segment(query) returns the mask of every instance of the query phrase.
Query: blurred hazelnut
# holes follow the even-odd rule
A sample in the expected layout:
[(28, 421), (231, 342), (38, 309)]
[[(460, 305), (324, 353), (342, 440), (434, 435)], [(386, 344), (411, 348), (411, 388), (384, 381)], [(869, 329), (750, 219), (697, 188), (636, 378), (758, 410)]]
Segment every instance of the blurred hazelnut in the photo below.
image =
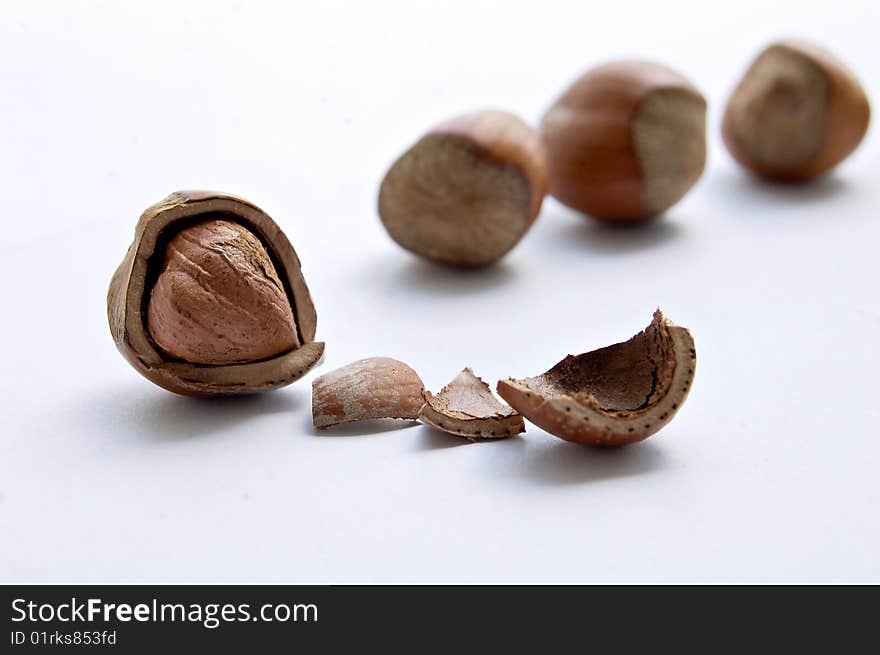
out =
[(706, 160), (705, 122), (706, 101), (687, 79), (669, 68), (648, 61), (616, 61), (589, 70), (576, 80), (547, 111), (541, 125), (549, 155), (550, 193), (562, 203), (596, 218), (617, 221), (640, 221), (660, 214), (679, 201), (701, 176)]
[(726, 146), (735, 159), (751, 172), (768, 178), (793, 181), (810, 179), (828, 171), (846, 158), (859, 144), (867, 131), (870, 115), (869, 101), (859, 82), (852, 72), (830, 52), (815, 44), (797, 41), (783, 41), (767, 47), (751, 65), (729, 99), (724, 116), (722, 130)]

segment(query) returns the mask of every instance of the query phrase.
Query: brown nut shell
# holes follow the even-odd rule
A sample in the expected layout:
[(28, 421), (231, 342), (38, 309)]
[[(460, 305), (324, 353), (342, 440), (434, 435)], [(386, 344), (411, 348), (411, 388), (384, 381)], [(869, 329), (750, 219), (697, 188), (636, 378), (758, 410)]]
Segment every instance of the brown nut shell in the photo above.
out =
[(316, 378), (313, 382), (312, 411), (313, 423), (316, 428), (325, 428), (343, 423), (366, 420), (390, 418), (416, 420), (423, 402), (424, 386), (418, 374), (405, 363), (387, 357), (374, 357), (356, 361)]
[(425, 403), (419, 413), (420, 420), (445, 432), (470, 439), (493, 439), (510, 437), (525, 431), (523, 417), (513, 409), (498, 400), (486, 383), (474, 374), (470, 368), (465, 368), (456, 378), (442, 389), (436, 396), (426, 391), (424, 395)]
[(829, 171), (852, 153), (866, 134), (870, 120), (870, 105), (867, 95), (855, 75), (833, 54), (819, 45), (804, 41), (782, 41), (769, 46), (752, 63), (731, 95), (724, 114), (722, 132), (727, 149), (741, 165), (755, 174), (772, 179), (791, 181), (808, 180)]
[(404, 248), (427, 259), (461, 267), (485, 266), (498, 260), (514, 247), (531, 226), (538, 214), (547, 188), (546, 152), (539, 133), (513, 114), (494, 110), (485, 110), (458, 117), (436, 126), (398, 159), (389, 170), (380, 187), (378, 208), (381, 220), (392, 239)]
[(550, 176), (550, 193), (563, 204), (596, 218), (614, 221), (642, 221), (662, 213), (680, 200), (701, 176), (706, 160), (706, 101), (689, 80), (670, 68), (648, 61), (614, 61), (590, 70), (577, 79), (546, 112), (540, 126), (547, 146)]
[(696, 360), (694, 341), (688, 330), (670, 323), (658, 310), (649, 326), (628, 341), (576, 356), (569, 355), (544, 374), (531, 378), (498, 382), (498, 393), (515, 409), (532, 422), (554, 435), (572, 442), (602, 446), (619, 446), (643, 440), (656, 433), (669, 422), (684, 402), (691, 388)]
[[(316, 313), (294, 249), (277, 224), (261, 210), (245, 200), (225, 194), (205, 191), (176, 192), (144, 211), (136, 227), (135, 238), (112, 279), (108, 293), (108, 316), (111, 332), (118, 349), (137, 371), (161, 387), (183, 395), (216, 396), (255, 392), (285, 386), (305, 374), (321, 360), (325, 344), (315, 341)], [(184, 329), (183, 315), (205, 320), (209, 314), (206, 308), (186, 305), (194, 297), (158, 287), (153, 329), (148, 325), (153, 287), (164, 272), (178, 273), (184, 270), (176, 266), (197, 250), (183, 251), (178, 262), (169, 268), (169, 243), (185, 230), (224, 223), (223, 244), (236, 243), (234, 248), (221, 251), (226, 259), (249, 249), (255, 252), (246, 260), (250, 267), (266, 267), (265, 276), (280, 283), (284, 292), (260, 296), (252, 306), (240, 279), (243, 269), (223, 272), (231, 277), (224, 290), (231, 293), (230, 311), (254, 311), (267, 302), (286, 302), (288, 306), (271, 310), (278, 320), (257, 316), (250, 322), (232, 324), (241, 331), (241, 350), (236, 354), (218, 351), (218, 340), (199, 347), (198, 338)], [(217, 270), (200, 270), (205, 285), (225, 283), (217, 278)], [(276, 325), (275, 342), (265, 343), (269, 336), (257, 328), (264, 322)], [(169, 329), (163, 336), (167, 349), (158, 345), (153, 335), (159, 336), (163, 327)], [(204, 250), (220, 246), (207, 240), (197, 245)], [(212, 288), (212, 302), (223, 295), (220, 288)], [(229, 319), (220, 312), (217, 320)], [(289, 308), (292, 324), (285, 317)], [(176, 351), (178, 347), (191, 350)], [(174, 324), (172, 318), (182, 321)]]

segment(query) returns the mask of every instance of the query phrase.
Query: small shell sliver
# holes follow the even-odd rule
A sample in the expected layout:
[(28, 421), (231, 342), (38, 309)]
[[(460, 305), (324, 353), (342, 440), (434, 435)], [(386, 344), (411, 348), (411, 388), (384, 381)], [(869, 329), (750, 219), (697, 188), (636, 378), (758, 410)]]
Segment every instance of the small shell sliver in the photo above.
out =
[(313, 381), (312, 413), (314, 426), (318, 428), (327, 428), (338, 424), (364, 420), (393, 418), (415, 420), (423, 403), (424, 386), (418, 374), (405, 363), (387, 357), (374, 357), (356, 361), (319, 377)]
[(429, 392), (424, 392), (425, 402), (419, 414), (419, 419), (423, 422), (446, 432), (471, 439), (493, 439), (510, 437), (525, 431), (524, 421), (519, 413), (496, 398), (487, 384), (473, 373), (470, 368), (465, 368), (454, 380), (447, 385), (435, 396)]

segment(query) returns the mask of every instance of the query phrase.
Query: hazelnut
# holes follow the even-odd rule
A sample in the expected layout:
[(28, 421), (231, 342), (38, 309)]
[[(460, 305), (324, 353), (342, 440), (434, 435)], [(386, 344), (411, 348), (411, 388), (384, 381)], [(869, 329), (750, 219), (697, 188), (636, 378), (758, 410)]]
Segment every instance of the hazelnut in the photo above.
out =
[(627, 341), (576, 356), (569, 355), (544, 374), (520, 380), (510, 379), (498, 383), (497, 391), (512, 407), (532, 422), (564, 440), (599, 446), (619, 446), (643, 440), (656, 433), (670, 421), (687, 398), (694, 377), (696, 354), (693, 338), (687, 329), (671, 324), (657, 309), (650, 326)]
[(474, 374), (470, 368), (465, 368), (456, 378), (442, 389), (436, 396), (425, 390), (424, 394), (425, 402), (419, 413), (419, 419), (425, 423), (448, 433), (472, 440), (481, 439), (495, 439), (513, 436), (525, 431), (523, 417), (510, 407), (499, 401), (485, 382)]
[(516, 245), (537, 217), (546, 191), (546, 154), (539, 134), (516, 116), (502, 111), (487, 110), (461, 116), (436, 126), (398, 159), (386, 174), (379, 191), (378, 210), (383, 224), (394, 241), (406, 249), (428, 259), (460, 267), (483, 266), (497, 261)]
[(161, 387), (186, 395), (224, 395), (258, 391), (283, 386), (297, 380), (321, 360), (325, 344), (314, 341), (316, 314), (294, 250), (276, 223), (256, 206), (233, 196), (207, 192), (178, 192), (144, 211), (137, 225), (134, 240), (112, 280), (108, 294), (108, 315), (112, 334), (119, 350), (140, 373)]
[(854, 74), (830, 52), (815, 44), (799, 41), (783, 41), (767, 47), (750, 66), (728, 101), (722, 124), (724, 142), (732, 155), (740, 164), (755, 174), (773, 179), (795, 181), (811, 179), (831, 169), (845, 159), (859, 145), (867, 130), (870, 117), (869, 99)]
[(618, 221), (640, 221), (662, 213), (681, 199), (700, 177), (705, 165), (706, 153), (705, 125), (706, 100), (686, 78), (667, 67), (645, 61), (616, 61), (590, 70), (577, 79), (547, 111), (541, 125), (548, 151), (551, 195), (567, 206), (597, 218)]

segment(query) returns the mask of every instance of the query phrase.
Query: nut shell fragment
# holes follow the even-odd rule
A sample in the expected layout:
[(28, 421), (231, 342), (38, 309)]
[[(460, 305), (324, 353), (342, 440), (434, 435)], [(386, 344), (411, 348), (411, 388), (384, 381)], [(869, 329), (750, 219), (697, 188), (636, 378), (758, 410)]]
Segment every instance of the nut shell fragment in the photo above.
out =
[(696, 360), (694, 341), (688, 330), (670, 323), (658, 309), (650, 326), (628, 341), (576, 356), (570, 355), (542, 375), (520, 380), (509, 379), (498, 383), (498, 393), (515, 409), (531, 421), (552, 434), (568, 441), (601, 446), (617, 446), (641, 441), (656, 433), (669, 422), (686, 399), (692, 384)]
[(425, 403), (418, 415), (420, 420), (443, 431), (470, 439), (490, 439), (510, 437), (525, 431), (523, 417), (510, 407), (500, 402), (493, 394), (489, 386), (473, 373), (470, 368), (465, 368), (452, 382), (447, 385), (435, 396), (429, 392), (425, 392)]
[(319, 377), (313, 381), (312, 413), (315, 427), (325, 428), (342, 423), (365, 420), (391, 418), (416, 420), (423, 402), (424, 386), (418, 374), (405, 363), (387, 357), (375, 357), (356, 361)]
[[(204, 191), (183, 191), (174, 193), (144, 211), (137, 224), (134, 239), (110, 284), (107, 299), (110, 330), (118, 349), (134, 368), (154, 383), (176, 393), (198, 396), (217, 396), (247, 393), (282, 387), (298, 379), (321, 361), (325, 344), (314, 341), (317, 320), (314, 306), (300, 268), (300, 262), (291, 244), (280, 228), (266, 213), (247, 201), (227, 194)], [(274, 264), (274, 277), (284, 288), (284, 296), (292, 312), (296, 334), (280, 340), (265, 352), (266, 356), (255, 358), (253, 350), (241, 361), (230, 361), (235, 355), (213, 360), (197, 354), (188, 361), (183, 352), (170, 353), (158, 345), (147, 323), (152, 289), (162, 269), (168, 243), (176, 234), (203, 221), (215, 219), (231, 222), (246, 229), (262, 246)]]

